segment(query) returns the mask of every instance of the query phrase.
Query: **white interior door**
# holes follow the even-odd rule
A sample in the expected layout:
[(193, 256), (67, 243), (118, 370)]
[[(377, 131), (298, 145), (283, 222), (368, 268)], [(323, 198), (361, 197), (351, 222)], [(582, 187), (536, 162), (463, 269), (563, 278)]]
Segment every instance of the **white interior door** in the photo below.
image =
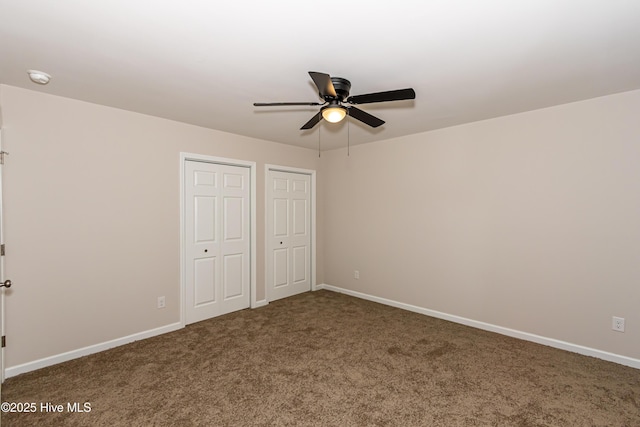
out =
[(276, 300), (311, 290), (311, 176), (307, 174), (268, 170), (267, 197), (267, 285), (269, 300)]
[[(3, 218), (3, 195), (2, 191), (3, 179), (3, 166), (6, 153), (3, 151), (2, 138), (2, 131), (0, 128), (0, 244), (3, 248), (4, 241)], [(4, 296), (7, 283), (5, 282), (4, 273), (4, 250), (0, 254), (0, 282), (5, 285), (0, 289), (0, 334), (3, 338), (5, 335), (4, 322)], [(0, 384), (4, 381), (5, 377), (4, 375), (5, 371), (4, 366), (4, 346), (0, 350)]]
[(186, 324), (191, 323), (250, 307), (250, 169), (246, 167), (191, 161), (186, 161), (184, 183), (185, 228)]

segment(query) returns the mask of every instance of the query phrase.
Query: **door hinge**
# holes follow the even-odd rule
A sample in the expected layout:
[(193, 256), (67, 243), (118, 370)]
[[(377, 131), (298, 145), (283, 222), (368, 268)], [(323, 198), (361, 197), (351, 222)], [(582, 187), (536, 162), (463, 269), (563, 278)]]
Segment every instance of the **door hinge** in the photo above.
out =
[(4, 151), (0, 151), (0, 165), (4, 165), (5, 157), (5, 155), (9, 155), (9, 153)]
[(1, 338), (1, 348), (7, 347), (6, 346), (6, 336), (3, 335)]
[(1, 244), (0, 247), (0, 256), (5, 256), (5, 244)]

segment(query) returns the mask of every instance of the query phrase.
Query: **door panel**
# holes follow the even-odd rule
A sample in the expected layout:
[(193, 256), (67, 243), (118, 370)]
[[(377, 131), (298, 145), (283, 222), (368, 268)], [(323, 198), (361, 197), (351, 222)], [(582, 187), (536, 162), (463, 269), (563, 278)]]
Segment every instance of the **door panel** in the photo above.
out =
[(293, 248), (293, 279), (294, 283), (299, 283), (308, 280), (307, 268), (309, 256), (306, 246), (302, 246)]
[(242, 286), (243, 282), (244, 262), (244, 255), (240, 253), (238, 254), (225, 255), (224, 260), (224, 299), (227, 300), (233, 298), (241, 297), (243, 294), (243, 290)]
[(308, 191), (308, 180), (294, 179), (292, 180), (293, 186), (293, 192), (298, 193), (307, 193)]
[(275, 287), (286, 286), (288, 283), (288, 249), (284, 248), (282, 249), (275, 249), (273, 252), (274, 259), (273, 260), (273, 273), (273, 283)]
[(270, 170), (268, 174), (267, 215), (267, 290), (270, 301), (294, 295), (311, 290), (311, 277), (310, 273), (311, 257), (311, 175)]
[(194, 271), (195, 301), (194, 306), (199, 307), (206, 304), (215, 303), (215, 292), (216, 262), (216, 256), (194, 260)]
[(186, 292), (185, 299), (187, 324), (249, 307), (250, 303), (250, 234), (249, 229), (250, 207), (249, 168), (221, 164), (192, 161), (185, 161), (185, 193), (185, 220)]
[(293, 200), (293, 234), (297, 236), (307, 236), (307, 218), (308, 214), (307, 205), (307, 199), (299, 200)]
[(286, 199), (275, 199), (273, 202), (273, 213), (274, 235), (277, 237), (288, 237), (288, 228), (289, 224), (288, 217), (288, 209), (289, 201)]
[(244, 201), (242, 198), (234, 197), (226, 197), (224, 200), (224, 238), (225, 242), (234, 241), (241, 241), (243, 238), (243, 218), (242, 214), (244, 207)]
[(288, 190), (288, 186), (289, 180), (287, 179), (282, 179), (275, 177), (273, 179), (273, 190), (277, 192), (280, 191), (287, 192)]
[(194, 171), (194, 181), (196, 186), (209, 186), (216, 187), (216, 172), (198, 171)]
[(224, 187), (227, 188), (242, 189), (245, 184), (243, 177), (244, 176), (240, 174), (230, 173), (224, 173)]
[(215, 240), (215, 228), (216, 206), (216, 198), (207, 196), (195, 196), (195, 215), (194, 219), (195, 229), (195, 239), (197, 243), (212, 242)]

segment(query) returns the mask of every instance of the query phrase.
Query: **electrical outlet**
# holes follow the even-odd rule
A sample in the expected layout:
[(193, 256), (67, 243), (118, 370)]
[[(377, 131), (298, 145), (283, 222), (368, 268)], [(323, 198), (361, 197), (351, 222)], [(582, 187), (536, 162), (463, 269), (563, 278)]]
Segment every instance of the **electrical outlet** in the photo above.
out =
[(157, 298), (157, 308), (160, 309), (165, 308), (166, 305), (165, 296), (161, 296)]
[(354, 279), (359, 279), (359, 272), (358, 270), (354, 270)]
[(612, 330), (620, 332), (624, 332), (625, 328), (625, 319), (620, 317), (615, 317), (615, 315), (612, 319)]

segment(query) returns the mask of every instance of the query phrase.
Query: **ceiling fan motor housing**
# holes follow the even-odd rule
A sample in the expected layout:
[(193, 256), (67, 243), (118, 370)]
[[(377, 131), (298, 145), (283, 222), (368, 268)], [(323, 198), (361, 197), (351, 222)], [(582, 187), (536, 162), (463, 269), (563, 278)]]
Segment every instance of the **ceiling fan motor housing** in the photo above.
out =
[(346, 79), (338, 77), (331, 77), (331, 82), (332, 82), (339, 101), (343, 101), (348, 98), (351, 85), (350, 81)]

